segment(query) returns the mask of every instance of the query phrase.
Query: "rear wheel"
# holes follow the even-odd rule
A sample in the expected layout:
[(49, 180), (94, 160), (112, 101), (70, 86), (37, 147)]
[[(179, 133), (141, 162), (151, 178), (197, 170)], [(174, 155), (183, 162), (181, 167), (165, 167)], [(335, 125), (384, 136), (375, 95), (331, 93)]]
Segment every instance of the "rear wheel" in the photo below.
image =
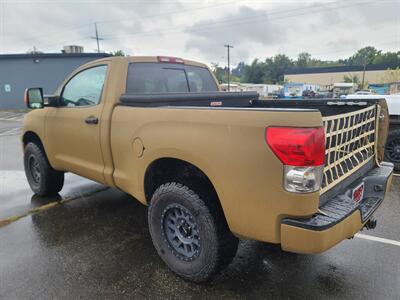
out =
[(53, 195), (58, 193), (62, 189), (64, 182), (64, 173), (53, 169), (48, 161), (43, 149), (34, 143), (29, 143), (25, 146), (24, 153), (24, 161), (25, 173), (29, 184), (31, 188), (34, 193), (40, 196)]
[(235, 256), (238, 245), (238, 239), (234, 237), (227, 227), (226, 222), (217, 218), (218, 213), (214, 211), (213, 205), (209, 205), (204, 201), (193, 191), (186, 186), (174, 182), (161, 185), (153, 194), (149, 208), (148, 215), (150, 232), (154, 246), (160, 256), (170, 269), (185, 279), (196, 282), (202, 282), (207, 280), (214, 274), (228, 265)]
[(400, 171), (400, 128), (396, 128), (389, 131), (389, 133), (386, 144), (385, 149), (385, 158), (386, 160), (391, 162), (394, 164), (394, 168), (396, 171)]

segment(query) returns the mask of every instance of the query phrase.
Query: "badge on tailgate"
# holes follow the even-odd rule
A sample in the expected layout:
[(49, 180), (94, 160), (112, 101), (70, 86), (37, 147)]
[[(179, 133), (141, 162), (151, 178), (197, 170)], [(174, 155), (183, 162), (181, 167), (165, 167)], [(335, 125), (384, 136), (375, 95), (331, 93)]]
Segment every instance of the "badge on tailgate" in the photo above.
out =
[(352, 197), (353, 201), (357, 202), (357, 203), (361, 201), (363, 199), (364, 189), (364, 182), (358, 185), (358, 186), (353, 189), (352, 193)]

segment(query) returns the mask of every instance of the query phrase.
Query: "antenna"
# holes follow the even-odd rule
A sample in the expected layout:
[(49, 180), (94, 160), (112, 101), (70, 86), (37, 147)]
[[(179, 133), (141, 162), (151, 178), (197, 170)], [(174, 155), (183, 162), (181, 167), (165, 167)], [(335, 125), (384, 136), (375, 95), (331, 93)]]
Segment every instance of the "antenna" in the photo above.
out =
[(100, 53), (100, 49), (99, 42), (100, 40), (104, 40), (104, 38), (100, 38), (98, 34), (97, 23), (94, 23), (95, 27), (95, 37), (90, 37), (91, 39), (95, 39), (97, 43), (97, 52)]

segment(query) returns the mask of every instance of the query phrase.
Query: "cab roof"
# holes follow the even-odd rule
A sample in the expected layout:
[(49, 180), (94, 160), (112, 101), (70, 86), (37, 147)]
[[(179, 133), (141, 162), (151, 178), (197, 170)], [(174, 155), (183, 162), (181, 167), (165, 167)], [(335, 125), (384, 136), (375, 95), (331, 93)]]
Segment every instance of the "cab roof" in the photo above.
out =
[(186, 59), (178, 58), (179, 57), (163, 56), (117, 56), (113, 57), (109, 57), (101, 59), (98, 61), (115, 60), (126, 60), (130, 63), (146, 62), (157, 63), (178, 63), (206, 68), (208, 68), (207, 65), (202, 63)]

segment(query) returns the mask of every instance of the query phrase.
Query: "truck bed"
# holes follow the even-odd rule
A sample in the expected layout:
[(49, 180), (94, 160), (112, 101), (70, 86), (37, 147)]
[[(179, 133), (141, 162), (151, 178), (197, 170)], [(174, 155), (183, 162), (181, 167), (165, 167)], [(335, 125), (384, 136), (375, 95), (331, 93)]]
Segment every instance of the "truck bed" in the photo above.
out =
[[(151, 94), (124, 94), (119, 101), (121, 106), (172, 108), (192, 109), (227, 110), (256, 111), (275, 112), (279, 111), (292, 113), (303, 119), (299, 114), (318, 111), (322, 115), (322, 119), (326, 132), (326, 163), (324, 171), (324, 178), (321, 191), (321, 204), (327, 199), (340, 192), (344, 187), (340, 182), (348, 178), (351, 182), (371, 169), (374, 163), (369, 164), (374, 156), (376, 110), (374, 106), (381, 99), (364, 99), (356, 100), (328, 99), (292, 100), (260, 100), (257, 92), (209, 92), (205, 93), (185, 93)], [(360, 173), (355, 171), (364, 166), (369, 166)], [(344, 151), (338, 152), (334, 149), (343, 149), (350, 151), (351, 155)], [(365, 148), (360, 146), (367, 141)], [(361, 144), (360, 139), (363, 134), (363, 140)], [(383, 145), (377, 145), (379, 149)], [(337, 186), (334, 190), (330, 188)]]
[(183, 106), (194, 107), (256, 108), (275, 109), (290, 109), (319, 110), (323, 116), (330, 116), (354, 111), (377, 103), (380, 99), (365, 99), (346, 101), (339, 99), (322, 99), (300, 100), (259, 100), (259, 94), (255, 92), (205, 92), (197, 93), (189, 92), (187, 93), (165, 93), (143, 94), (125, 94), (120, 97), (120, 105), (126, 106), (143, 107)]

